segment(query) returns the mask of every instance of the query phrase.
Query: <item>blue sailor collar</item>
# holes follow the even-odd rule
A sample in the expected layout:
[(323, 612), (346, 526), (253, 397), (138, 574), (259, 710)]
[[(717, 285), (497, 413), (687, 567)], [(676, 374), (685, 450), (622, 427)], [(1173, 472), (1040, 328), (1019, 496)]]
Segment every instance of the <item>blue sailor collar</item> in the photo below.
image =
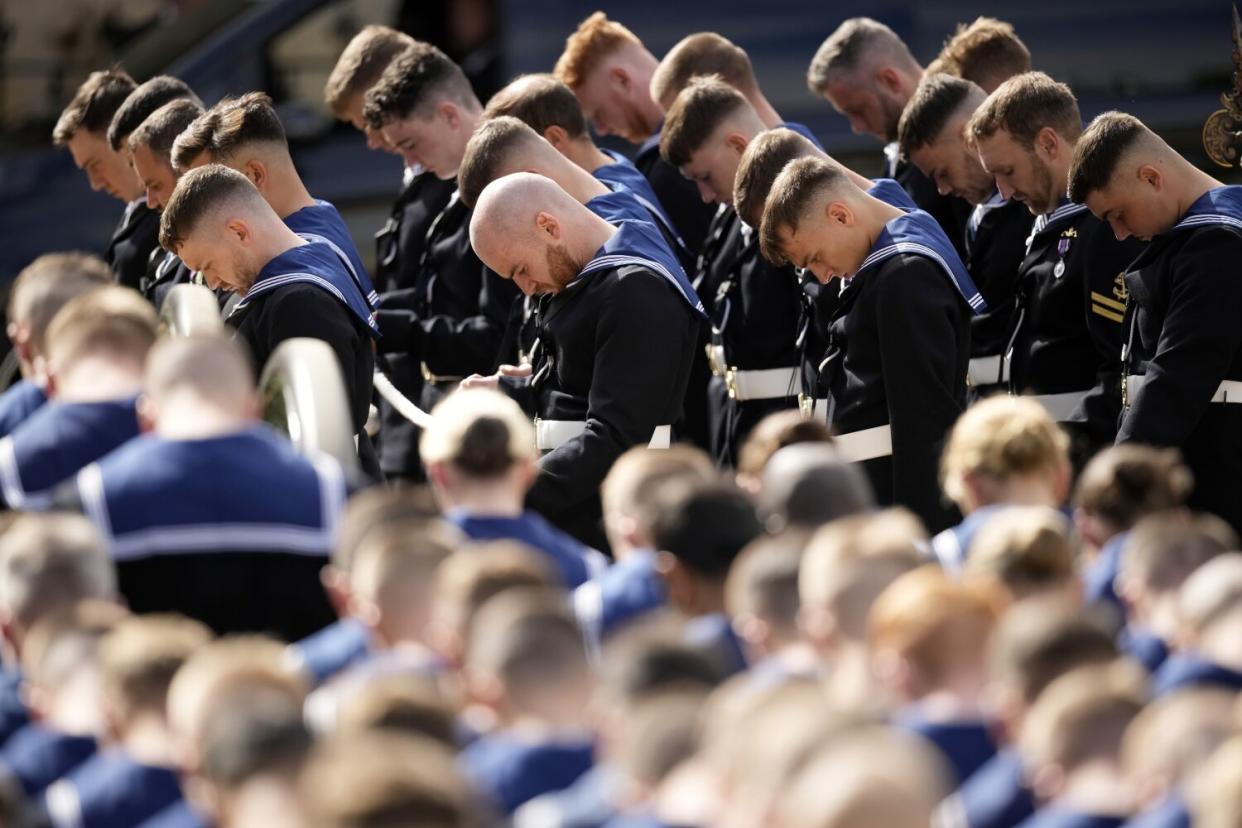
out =
[(1227, 226), (1237, 230), (1242, 230), (1242, 186), (1229, 185), (1211, 189), (1194, 202), (1172, 229), (1178, 230), (1217, 225)]
[(1032, 239), (1040, 234), (1057, 230), (1063, 225), (1088, 209), (1086, 205), (1074, 203), (1062, 198), (1059, 206), (1050, 212), (1036, 216), (1032, 227), (1031, 234)]
[(782, 122), (775, 128), (787, 129), (797, 133), (808, 139), (819, 149), (823, 151), (823, 146), (819, 139), (813, 134), (809, 128), (802, 124), (797, 122)]
[(335, 206), (326, 200), (316, 199), (314, 205), (302, 208), (285, 218), (286, 225), (306, 241), (327, 245), (337, 255), (372, 308), (378, 308), (379, 297), (353, 244), (343, 220)]
[(693, 310), (706, 318), (705, 309), (682, 268), (654, 226), (648, 222), (636, 221), (622, 221), (616, 224), (617, 230), (596, 253), (595, 257), (584, 266), (570, 285), (574, 284), (591, 273), (602, 270), (632, 265), (647, 267), (669, 281)]
[(686, 246), (663, 207), (659, 202), (647, 179), (628, 158), (617, 152), (603, 148), (602, 151), (614, 161), (597, 169), (591, 175), (615, 192), (626, 192), (633, 196), (650, 214), (659, 220), (665, 232), (682, 248)]
[(331, 294), (346, 306), (377, 337), (379, 332), (374, 313), (338, 255), (326, 244), (308, 243), (290, 249), (270, 260), (260, 271), (255, 281), (242, 299), (234, 306), (230, 318), (245, 310), (254, 298), (290, 284), (303, 283), (312, 285)]
[(929, 259), (940, 267), (951, 280), (974, 314), (981, 314), (987, 310), (986, 302), (972, 280), (954, 249), (933, 217), (921, 210), (914, 210), (889, 221), (877, 239), (871, 251), (856, 272), (855, 277), (868, 268), (899, 254), (919, 255)]

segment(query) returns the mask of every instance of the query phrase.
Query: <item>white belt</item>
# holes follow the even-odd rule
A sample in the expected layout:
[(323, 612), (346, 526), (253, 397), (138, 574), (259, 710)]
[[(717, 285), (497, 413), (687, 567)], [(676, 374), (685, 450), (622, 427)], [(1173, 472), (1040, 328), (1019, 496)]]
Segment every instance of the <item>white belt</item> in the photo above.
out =
[(1007, 381), (1006, 373), (1001, 370), (1006, 367), (1002, 355), (993, 355), (969, 359), (968, 372), (968, 378), (971, 385), (975, 387), (995, 385)]
[(729, 369), (725, 375), (725, 382), (731, 399), (739, 401), (776, 399), (795, 396), (799, 378), (799, 369), (795, 367), (749, 370)]
[[(535, 419), (537, 447), (541, 451), (551, 451), (584, 433), (586, 429), (586, 421), (572, 421)], [(662, 425), (656, 427), (648, 444), (649, 449), (668, 449), (671, 443), (671, 425)]]
[[(1242, 404), (1242, 381), (1232, 380), (1224, 380), (1219, 384), (1209, 403), (1220, 404)], [(1136, 392), (1144, 386), (1146, 375), (1127, 375), (1126, 380), (1127, 394), (1132, 402)]]
[(798, 395), (798, 401), (799, 409), (805, 418), (810, 418), (817, 412), (826, 412), (828, 405), (828, 398), (813, 398), (803, 392)]
[(1077, 405), (1087, 396), (1088, 391), (1076, 391), (1056, 394), (1030, 395), (1031, 399), (1041, 404), (1053, 420), (1059, 422), (1068, 422)]
[(836, 436), (835, 445), (842, 459), (848, 462), (860, 462), (892, 455), (892, 447), (891, 426), (884, 425)]

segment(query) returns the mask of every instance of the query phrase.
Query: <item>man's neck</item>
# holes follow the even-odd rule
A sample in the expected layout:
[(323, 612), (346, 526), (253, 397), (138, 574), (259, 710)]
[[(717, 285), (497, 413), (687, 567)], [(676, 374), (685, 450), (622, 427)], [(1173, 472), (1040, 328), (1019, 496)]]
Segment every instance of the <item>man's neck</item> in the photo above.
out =
[(255, 425), (254, 419), (226, 410), (197, 395), (186, 394), (160, 401), (155, 431), (162, 438), (173, 441), (205, 440), (240, 433)]
[(1186, 214), (1192, 205), (1210, 191), (1225, 186), (1222, 182), (1199, 169), (1183, 159), (1179, 157), (1173, 162), (1176, 166), (1172, 176), (1166, 176), (1166, 180), (1174, 179), (1180, 183), (1174, 195), (1178, 221)]
[(290, 170), (286, 173), (282, 173), (271, 178), (265, 194), (272, 208), (283, 221), (291, 215), (300, 210), (315, 204), (314, 200), (295, 171)]
[(765, 128), (772, 129), (781, 125), (784, 121), (761, 91), (757, 91), (747, 99)]
[(1115, 763), (1100, 759), (1077, 768), (1067, 775), (1063, 791), (1048, 805), (1055, 809), (1099, 816), (1129, 816), (1135, 805), (1134, 798), (1129, 779)]
[(610, 192), (609, 188), (597, 179), (589, 172), (577, 163), (565, 163), (562, 168), (558, 177), (563, 189), (579, 203), (584, 204), (595, 198)]
[(867, 223), (869, 241), (873, 247), (889, 222), (904, 215), (904, 212), (864, 192), (863, 196), (865, 200), (861, 209), (865, 211), (865, 219)]
[(614, 159), (602, 150), (587, 136), (582, 140), (573, 142), (567, 147), (566, 156), (578, 166), (590, 174), (603, 167), (616, 163)]
[(125, 731), (118, 740), (132, 760), (141, 764), (156, 767), (176, 767), (176, 762), (170, 746), (173, 741), (167, 725), (162, 716), (155, 713), (141, 714), (125, 727)]
[(570, 251), (573, 261), (580, 262), (584, 267), (596, 254), (618, 231), (619, 229), (593, 214), (589, 214), (578, 232), (568, 237), (577, 242)]
[(55, 398), (58, 403), (87, 403), (119, 400), (135, 396), (141, 392), (143, 383), (141, 366), (119, 362), (102, 354), (95, 354), (81, 358), (68, 373), (57, 377)]
[(451, 491), (440, 489), (437, 493), (438, 499), (443, 503), (446, 510), (460, 511), (472, 516), (483, 517), (515, 517), (521, 515), (524, 509), (524, 493), (513, 491), (511, 487), (505, 484), (491, 485), (477, 485), (456, 487)]

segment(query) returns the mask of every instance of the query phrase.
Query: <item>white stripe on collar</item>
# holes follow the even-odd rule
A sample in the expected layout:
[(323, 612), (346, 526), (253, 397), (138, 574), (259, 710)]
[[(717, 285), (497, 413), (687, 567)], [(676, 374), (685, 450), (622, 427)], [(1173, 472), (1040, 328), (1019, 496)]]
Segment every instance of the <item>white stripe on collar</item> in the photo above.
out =
[[(934, 249), (916, 242), (895, 242), (894, 243), (874, 251), (866, 257), (854, 275), (855, 277), (868, 267), (900, 253), (906, 252), (920, 254), (932, 259), (941, 267), (961, 293), (961, 287), (956, 275), (943, 257)], [(977, 291), (970, 297), (963, 296), (972, 310), (980, 307), (984, 301), (982, 295)]]
[(1200, 214), (1183, 219), (1171, 229), (1180, 229), (1191, 227), (1222, 224), (1242, 229), (1242, 219), (1233, 216), (1222, 214)]

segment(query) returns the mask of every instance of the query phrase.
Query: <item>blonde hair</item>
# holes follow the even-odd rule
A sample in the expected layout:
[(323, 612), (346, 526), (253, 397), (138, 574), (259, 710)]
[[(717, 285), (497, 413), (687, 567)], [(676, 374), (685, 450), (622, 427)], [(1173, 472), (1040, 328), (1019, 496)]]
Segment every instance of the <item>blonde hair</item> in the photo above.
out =
[(1054, 509), (1043, 507), (1007, 507), (989, 519), (981, 529), (972, 544), (963, 570), (967, 577), (979, 577), (999, 581), (1017, 600), (1040, 591), (1067, 585), (1075, 576), (1076, 548), (1068, 521)]
[(630, 30), (623, 25), (609, 19), (603, 11), (597, 11), (585, 19), (567, 39), (564, 51), (557, 61), (553, 71), (554, 76), (575, 91), (605, 58), (623, 46), (635, 44), (641, 45), (641, 40)]
[(935, 565), (928, 565), (901, 576), (885, 589), (872, 606), (868, 621), (869, 640), (873, 651), (894, 651), (913, 664), (925, 684), (934, 686), (943, 682), (964, 658), (981, 658), (989, 635), (1000, 614), (1000, 601), (994, 591), (981, 584), (970, 584), (956, 581)]
[(499, 476), (518, 462), (534, 460), (537, 452), (533, 425), (516, 402), (499, 392), (479, 389), (454, 391), (433, 409), (433, 422), (423, 432), (420, 442), (420, 452), (424, 463), (450, 463), (469, 475), (479, 477)]
[(1054, 478), (1068, 466), (1068, 437), (1037, 402), (1021, 397), (998, 396), (984, 400), (970, 407), (955, 423), (942, 456), (941, 473), (945, 493), (960, 505), (967, 497), (964, 481), (970, 474), (984, 474), (1003, 482), (1012, 476), (1039, 474)]
[(106, 286), (84, 293), (71, 300), (55, 315), (47, 329), (45, 354), (57, 371), (64, 372), (83, 357), (104, 352), (116, 358), (131, 360), (141, 365), (157, 339), (158, 319), (152, 306), (136, 291), (118, 286)]

